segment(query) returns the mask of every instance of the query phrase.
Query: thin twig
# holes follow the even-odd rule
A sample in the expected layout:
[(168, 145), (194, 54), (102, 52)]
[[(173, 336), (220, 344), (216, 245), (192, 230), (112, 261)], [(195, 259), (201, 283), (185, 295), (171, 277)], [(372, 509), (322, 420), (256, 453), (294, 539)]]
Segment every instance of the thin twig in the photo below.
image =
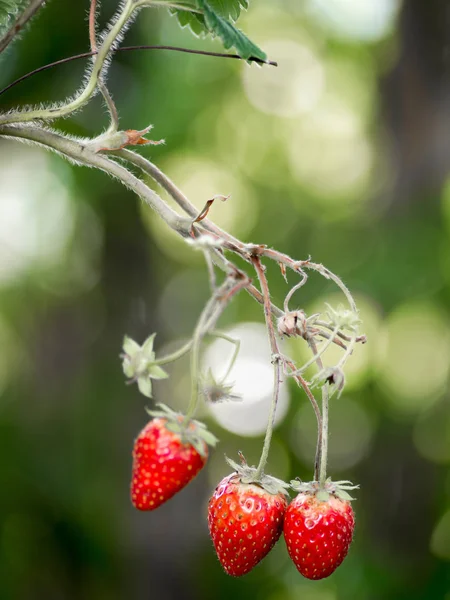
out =
[[(300, 375), (294, 375), (294, 378), (298, 385), (302, 387), (309, 399), (315, 414), (317, 422), (318, 436), (315, 455), (314, 476), (315, 481), (319, 481), (320, 458), (321, 452), (322, 430), (322, 418), (319, 406), (305, 379)], [(292, 371), (296, 371), (296, 365), (291, 361), (285, 358), (284, 362)]]
[(275, 420), (279, 395), (281, 370), (280, 367), (280, 356), (274, 327), (273, 323), (269, 289), (264, 267), (259, 257), (255, 256), (251, 260), (255, 268), (261, 286), (261, 290), (264, 298), (264, 310), (265, 320), (268, 332), (274, 370), (274, 376), (273, 393), (264, 443), (259, 463), (255, 475), (255, 479), (258, 480), (264, 472), (268, 457)]
[[(134, 45), (115, 48), (111, 51), (112, 53), (145, 50), (165, 50), (198, 55), (213, 57), (243, 60), (239, 55), (213, 52), (191, 49), (180, 47), (164, 45)], [(96, 55), (97, 51), (91, 51), (67, 57), (37, 68), (18, 78), (0, 91), (0, 96), (4, 93), (21, 82), (39, 73), (57, 66), (77, 60), (91, 57)], [(256, 57), (250, 57), (248, 60), (253, 62), (267, 64), (271, 66), (278, 66), (277, 62), (273, 61), (266, 62)]]

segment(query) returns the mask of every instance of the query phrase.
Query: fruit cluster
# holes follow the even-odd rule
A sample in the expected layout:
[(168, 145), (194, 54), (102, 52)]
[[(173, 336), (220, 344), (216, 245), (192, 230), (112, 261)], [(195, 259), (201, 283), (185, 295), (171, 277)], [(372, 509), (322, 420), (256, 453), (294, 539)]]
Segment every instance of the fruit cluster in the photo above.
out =
[[(354, 514), (350, 504), (351, 499), (345, 490), (354, 488), (347, 482), (303, 483), (295, 480), (291, 485), (249, 467), (241, 456), (241, 466), (228, 460), (234, 471), (220, 482), (209, 501), (208, 512), (209, 531), (219, 560), (227, 574), (238, 577), (247, 574), (268, 554), (283, 533), (289, 555), (299, 572), (306, 578), (315, 580), (327, 577), (341, 564), (347, 554), (352, 539), (354, 527)], [(132, 503), (137, 509), (145, 511), (154, 510), (177, 493), (195, 477), (208, 460), (208, 444), (214, 445), (215, 439), (201, 422), (190, 420), (160, 404), (161, 410), (151, 413), (154, 417), (139, 434), (134, 445), (131, 490)], [(288, 505), (288, 486), (299, 492), (295, 499)]]

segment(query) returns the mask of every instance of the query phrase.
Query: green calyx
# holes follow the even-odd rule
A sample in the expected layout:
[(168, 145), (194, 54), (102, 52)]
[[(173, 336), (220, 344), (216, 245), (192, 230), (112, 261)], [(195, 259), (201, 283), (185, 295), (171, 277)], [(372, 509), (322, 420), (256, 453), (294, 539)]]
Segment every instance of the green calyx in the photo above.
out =
[(145, 397), (152, 398), (152, 379), (158, 380), (167, 378), (168, 374), (157, 364), (156, 357), (153, 347), (154, 341), (156, 334), (152, 334), (141, 346), (132, 339), (125, 335), (123, 346), (122, 363), (124, 373), (131, 383), (137, 382), (140, 391)]
[(157, 403), (158, 410), (152, 410), (146, 409), (148, 414), (154, 418), (162, 418), (166, 420), (165, 427), (168, 430), (176, 434), (180, 437), (183, 444), (192, 445), (201, 456), (206, 457), (207, 453), (205, 448), (205, 444), (214, 448), (218, 440), (207, 428), (205, 424), (196, 420), (191, 420), (185, 423), (185, 418), (183, 414), (175, 411), (166, 405)]
[(355, 499), (347, 492), (349, 491), (359, 489), (360, 485), (353, 485), (349, 480), (344, 480), (333, 482), (329, 477), (322, 487), (318, 481), (308, 482), (302, 482), (299, 478), (290, 482), (290, 486), (295, 492), (304, 493), (317, 496), (316, 497), (319, 501), (326, 502), (329, 500), (330, 496), (334, 496), (344, 501), (351, 501)]
[(236, 472), (241, 482), (245, 484), (253, 484), (259, 486), (272, 495), (282, 494), (286, 496), (290, 496), (288, 490), (290, 486), (282, 480), (263, 473), (258, 477), (256, 468), (247, 464), (243, 455), (239, 453), (241, 461), (241, 465), (238, 464), (230, 458), (226, 457), (225, 458), (227, 462)]

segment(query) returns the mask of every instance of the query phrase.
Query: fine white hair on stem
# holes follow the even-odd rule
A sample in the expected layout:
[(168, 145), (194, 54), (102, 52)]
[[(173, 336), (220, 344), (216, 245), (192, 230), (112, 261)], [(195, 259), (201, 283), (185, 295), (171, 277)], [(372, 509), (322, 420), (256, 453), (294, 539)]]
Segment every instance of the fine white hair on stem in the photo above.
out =
[(111, 54), (123, 38), (125, 32), (131, 24), (137, 12), (134, 0), (122, 0), (118, 10), (101, 36), (101, 43), (94, 61), (88, 65), (84, 75), (82, 87), (72, 99), (43, 109), (35, 108), (10, 112), (4, 115), (0, 115), (0, 125), (33, 121), (39, 120), (50, 121), (57, 118), (66, 117), (74, 113), (87, 103), (98, 90), (98, 80), (103, 81), (111, 60)]

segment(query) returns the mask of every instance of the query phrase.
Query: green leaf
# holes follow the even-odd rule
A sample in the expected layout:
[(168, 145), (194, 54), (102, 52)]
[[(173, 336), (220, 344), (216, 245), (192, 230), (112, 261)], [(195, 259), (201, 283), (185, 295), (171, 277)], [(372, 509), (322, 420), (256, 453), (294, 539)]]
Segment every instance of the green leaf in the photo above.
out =
[(257, 58), (263, 61), (267, 60), (267, 55), (257, 46), (241, 31), (231, 23), (214, 11), (206, 0), (197, 0), (198, 6), (202, 9), (207, 27), (212, 34), (220, 37), (225, 49), (234, 48), (241, 57), (246, 60), (252, 57)]
[(151, 381), (148, 377), (144, 376), (138, 378), (138, 387), (140, 392), (145, 396), (149, 398), (152, 398), (152, 385)]
[(207, 0), (212, 10), (218, 14), (226, 19), (231, 19), (235, 21), (240, 17), (241, 8), (248, 9), (248, 2), (245, 0)]
[[(195, 0), (191, 0), (190, 2), (184, 1), (181, 4), (185, 5), (187, 10), (179, 10), (172, 8), (170, 9), (170, 13), (177, 16), (178, 21), (181, 27), (183, 28), (187, 27), (198, 37), (206, 35), (208, 31), (203, 15), (199, 11)], [(196, 11), (198, 12), (190, 12), (190, 10)], [(181, 2), (177, 2), (178, 5)]]
[(17, 17), (26, 7), (28, 3), (27, 0), (0, 0), (0, 35), (3, 35), (11, 26), (13, 22)]

